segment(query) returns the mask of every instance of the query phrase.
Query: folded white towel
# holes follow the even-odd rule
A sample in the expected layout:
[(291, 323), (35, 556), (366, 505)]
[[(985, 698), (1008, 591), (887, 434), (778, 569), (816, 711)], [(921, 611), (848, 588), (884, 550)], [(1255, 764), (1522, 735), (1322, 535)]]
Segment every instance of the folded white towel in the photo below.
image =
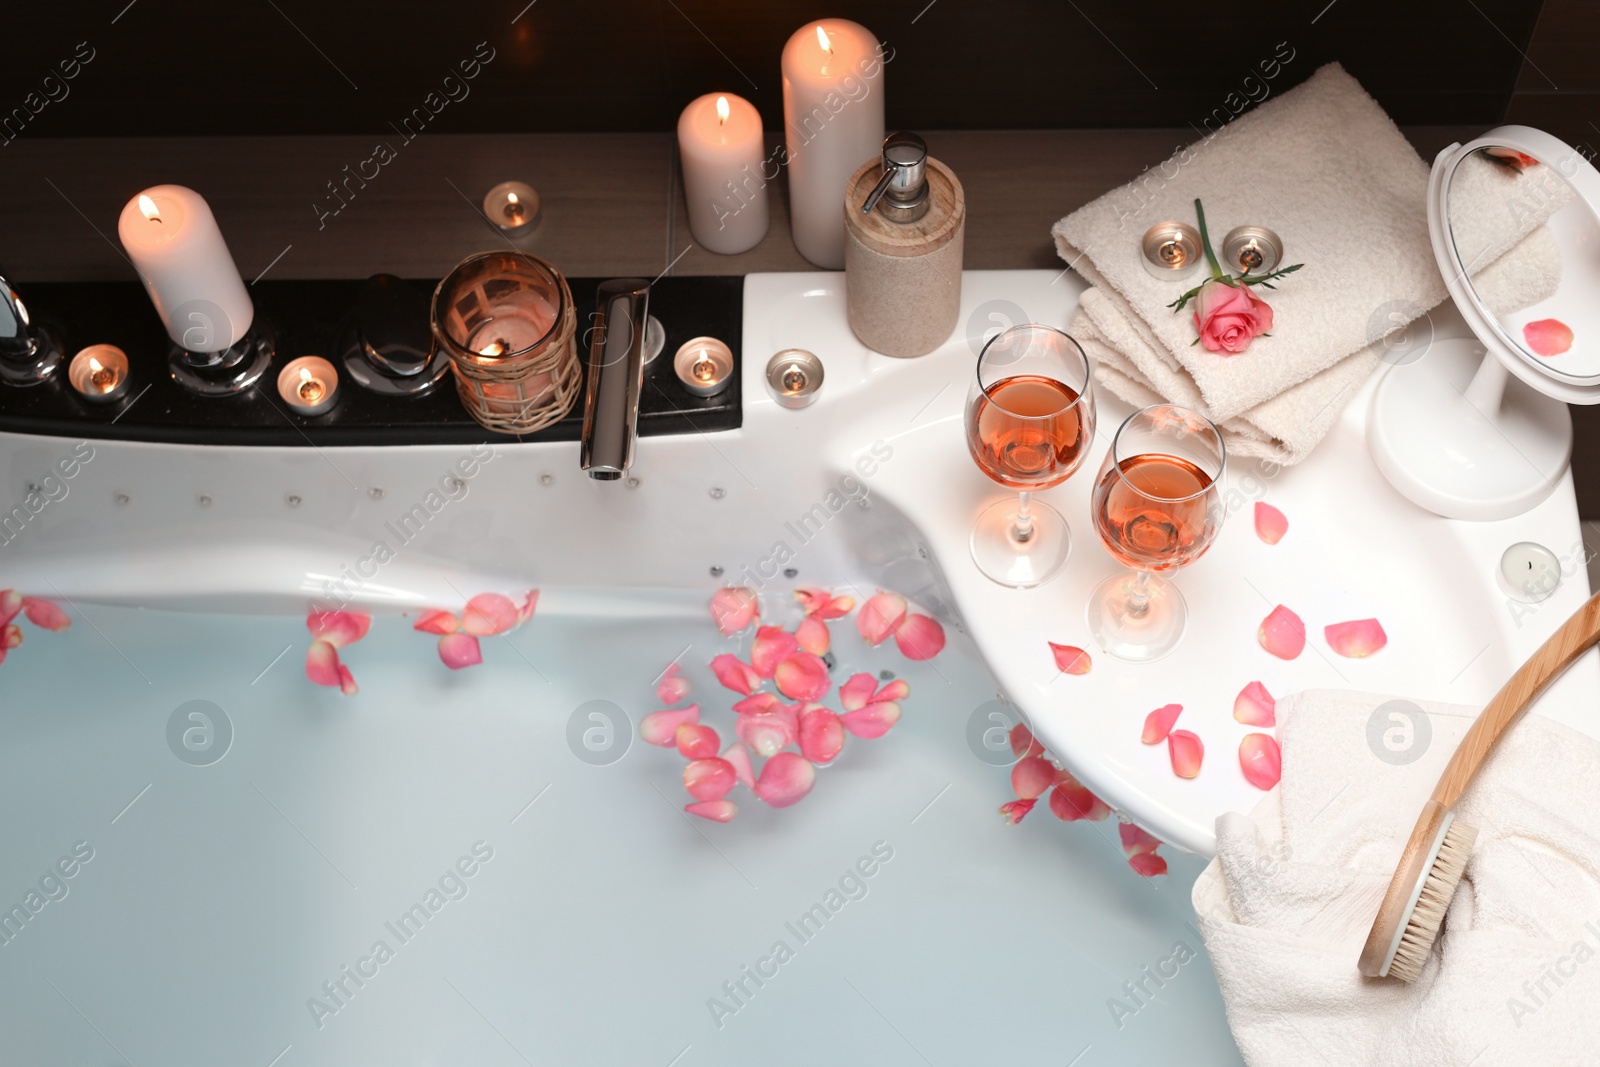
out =
[[(1443, 766), (1479, 709), (1414, 701), (1432, 735), (1419, 759), (1400, 764), (1408, 714), (1390, 720), (1384, 696), (1317, 690), (1278, 702), (1278, 731), (1283, 757), (1283, 780), (1249, 815), (1227, 814), (1217, 820), (1218, 854), (1194, 885), (1193, 901), (1241, 1053), (1253, 1065), (1575, 1065), (1600, 1064), (1600, 803), (1600, 742), (1533, 714), (1510, 730), (1456, 810), (1479, 834), (1434, 954), (1417, 983), (1362, 978), (1355, 963), (1407, 837)], [(1412, 726), (1411, 744), (1420, 744), (1424, 731)]]
[[(1297, 87), (1061, 220), (1052, 228), (1061, 257), (1092, 284), (1070, 329), (1092, 342), (1104, 385), (1133, 403), (1154, 395), (1195, 408), (1222, 424), (1237, 452), (1292, 463), (1304, 457), (1333, 424), (1344, 404), (1379, 363), (1369, 346), (1387, 329), (1411, 321), (1447, 296), (1429, 242), (1425, 203), (1428, 168), (1378, 105), (1336, 64), (1329, 64)], [(1175, 314), (1167, 305), (1205, 277), (1199, 270), (1180, 282), (1152, 277), (1143, 266), (1139, 239), (1149, 226), (1166, 219), (1193, 221), (1195, 197), (1204, 200), (1214, 247), (1229, 228), (1247, 223), (1271, 226), (1284, 240), (1288, 261), (1306, 264), (1273, 290), (1256, 289), (1274, 308), (1275, 329), (1237, 356), (1210, 353), (1198, 344), (1190, 310)], [(1494, 262), (1547, 219), (1560, 204), (1547, 195), (1511, 219), (1503, 212), (1485, 213), (1473, 241), (1483, 263)], [(1475, 158), (1468, 161), (1463, 203), (1475, 195), (1498, 196), (1507, 169)], [(1554, 291), (1548, 278), (1532, 289)]]

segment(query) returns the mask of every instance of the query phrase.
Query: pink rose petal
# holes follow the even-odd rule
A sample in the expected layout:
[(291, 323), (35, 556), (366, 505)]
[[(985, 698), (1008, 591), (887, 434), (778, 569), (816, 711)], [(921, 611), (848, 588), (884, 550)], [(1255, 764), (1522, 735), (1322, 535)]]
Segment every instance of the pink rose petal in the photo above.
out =
[(740, 715), (736, 721), (735, 730), (737, 737), (757, 754), (766, 757), (772, 757), (796, 741), (796, 730), (792, 719), (787, 715), (775, 712)]
[(673, 663), (666, 669), (657, 685), (656, 695), (659, 702), (669, 705), (679, 703), (691, 693), (691, 686), (687, 679), (682, 677), (677, 663)]
[(1182, 705), (1173, 703), (1165, 705), (1149, 713), (1145, 721), (1141, 739), (1147, 745), (1156, 744), (1168, 737), (1175, 722), (1182, 710)]
[(1152, 852), (1160, 846), (1162, 842), (1137, 825), (1121, 821), (1118, 826), (1120, 839), (1125, 855), (1131, 857)]
[(359, 640), (367, 634), (371, 623), (371, 615), (353, 612), (322, 612), (312, 611), (307, 618), (307, 627), (314, 639), (325, 641), (336, 648), (345, 647)]
[(1168, 866), (1165, 858), (1152, 851), (1135, 855), (1129, 858), (1129, 865), (1136, 872), (1145, 877), (1153, 877), (1167, 874)]
[(774, 680), (779, 691), (791, 699), (806, 701), (819, 700), (826, 695), (831, 685), (826, 665), (820, 657), (806, 652), (797, 652), (780, 662), (775, 670)]
[(874, 739), (883, 736), (900, 718), (900, 706), (893, 702), (875, 702), (857, 710), (848, 712), (840, 716), (842, 723), (851, 734), (866, 739)]
[(341, 663), (339, 667), (340, 688), (342, 693), (348, 696), (357, 694), (358, 688), (352, 674), (347, 666)]
[(1269, 727), (1275, 726), (1275, 700), (1260, 681), (1252, 681), (1237, 695), (1233, 708), (1233, 715), (1237, 722), (1252, 726)]
[(762, 678), (772, 678), (779, 663), (797, 651), (799, 646), (796, 636), (778, 627), (763, 625), (758, 628), (750, 650), (750, 664)]
[(518, 611), (518, 619), (519, 625), (528, 621), (534, 614), (539, 597), (539, 590), (531, 590), (526, 594), (524, 602)]
[(838, 756), (844, 744), (845, 731), (838, 715), (829, 709), (819, 706), (812, 706), (800, 715), (799, 735), (798, 739), (801, 754), (813, 764), (824, 765), (830, 763)]
[(1306, 638), (1305, 626), (1299, 616), (1283, 605), (1278, 605), (1263, 621), (1258, 631), (1258, 641), (1264, 649), (1273, 655), (1286, 660), (1295, 659), (1304, 649)]
[(880, 591), (864, 603), (857, 615), (857, 627), (860, 634), (869, 644), (876, 646), (893, 634), (906, 616), (907, 604), (904, 598), (892, 593)]
[(1241, 769), (1247, 781), (1259, 789), (1269, 790), (1279, 783), (1281, 776), (1281, 751), (1278, 743), (1272, 736), (1262, 733), (1251, 733), (1242, 739), (1239, 748), (1239, 757)]
[(452, 670), (457, 670), (482, 663), (480, 644), (477, 637), (466, 633), (459, 632), (441, 636), (438, 645), (439, 654), (443, 663)]
[(763, 801), (775, 808), (787, 807), (804, 798), (813, 788), (815, 781), (815, 770), (812, 764), (802, 756), (792, 752), (780, 752), (767, 760), (756, 783), (755, 792)]
[(780, 706), (779, 698), (773, 693), (763, 691), (755, 693), (732, 705), (732, 709), (739, 714), (766, 713), (774, 711)]
[(67, 630), (71, 624), (71, 620), (61, 608), (49, 600), (25, 596), (22, 600), (23, 611), (30, 622), (44, 629), (59, 632)]
[(909, 683), (903, 679), (894, 679), (884, 684), (873, 696), (871, 702), (898, 701), (904, 700), (910, 693)]
[(1256, 533), (1263, 542), (1274, 545), (1280, 541), (1287, 531), (1288, 527), (1287, 519), (1279, 509), (1263, 502), (1257, 501), (1254, 506), (1254, 520)]
[(9, 624), (14, 617), (20, 612), (23, 606), (23, 597), (14, 589), (0, 590), (0, 625)]
[(313, 640), (307, 651), (305, 670), (307, 679), (318, 686), (339, 687), (341, 683), (339, 670), (340, 664), (336, 649), (326, 641)]
[(1030, 798), (1014, 800), (1002, 805), (999, 810), (1009, 824), (1014, 825), (1020, 822), (1033, 808), (1038, 801)]
[(718, 590), (713, 596), (710, 603), (711, 617), (721, 633), (727, 637), (745, 630), (758, 616), (758, 598), (754, 590), (742, 587), (737, 588), (729, 587)]
[(449, 612), (438, 609), (430, 609), (423, 612), (418, 618), (414, 625), (414, 630), (441, 635), (453, 633), (460, 629), (460, 624), (456, 617)]
[(686, 805), (684, 810), (689, 813), (713, 821), (724, 823), (731, 821), (737, 813), (737, 806), (734, 802), (723, 799), (707, 801), (699, 801)]
[(823, 656), (828, 652), (831, 644), (831, 635), (825, 623), (815, 616), (807, 616), (796, 626), (795, 637), (799, 648), (814, 655)]
[(1377, 619), (1373, 618), (1332, 624), (1325, 627), (1325, 637), (1330, 648), (1337, 653), (1348, 658), (1363, 658), (1385, 647), (1388, 637)]
[(713, 801), (722, 799), (731, 791), (736, 782), (736, 773), (731, 763), (716, 757), (694, 759), (684, 766), (683, 779), (686, 791), (698, 801)]
[(1203, 744), (1194, 733), (1184, 730), (1172, 730), (1167, 737), (1171, 765), (1175, 774), (1182, 778), (1191, 779), (1198, 775), (1203, 758)]
[(846, 711), (855, 711), (871, 703), (876, 685), (876, 680), (873, 675), (864, 672), (855, 674), (841, 686), (839, 694), (841, 703)]
[(697, 723), (699, 719), (700, 705), (696, 703), (682, 708), (656, 711), (645, 716), (640, 724), (640, 736), (646, 743), (663, 747), (675, 746), (677, 729), (680, 725)]
[(794, 594), (808, 616), (815, 615), (821, 622), (844, 617), (855, 607), (854, 598), (846, 595), (834, 596), (829, 591), (814, 587), (795, 590)]
[(754, 789), (755, 780), (750, 751), (742, 741), (735, 741), (721, 754), (721, 758), (728, 762), (734, 768), (738, 782), (749, 788)]
[(1061, 821), (1074, 821), (1079, 820), (1102, 821), (1112, 813), (1107, 805), (1069, 774), (1051, 790), (1049, 798), (1050, 811)]
[(678, 726), (674, 734), (674, 740), (679, 753), (692, 760), (699, 760), (716, 756), (720, 745), (720, 738), (714, 729), (709, 726), (698, 723), (685, 723)]
[(462, 614), (461, 626), (466, 633), (479, 636), (497, 635), (513, 629), (521, 620), (517, 606), (507, 597), (498, 593), (485, 593), (471, 597)]
[(0, 634), (0, 651), (8, 650), (19, 646), (23, 643), (24, 635), (20, 627), (14, 624), (6, 624)]
[(1013, 754), (1021, 758), (1043, 755), (1045, 748), (1034, 736), (1028, 726), (1024, 723), (1019, 722), (1010, 731), (1008, 737)]
[(1092, 667), (1092, 660), (1089, 654), (1080, 647), (1058, 644), (1054, 642), (1047, 642), (1051, 650), (1056, 664), (1059, 670), (1068, 674), (1079, 675), (1088, 673)]
[(1535, 354), (1545, 357), (1551, 357), (1565, 353), (1571, 348), (1575, 336), (1570, 327), (1556, 319), (1543, 319), (1526, 324), (1523, 328), (1524, 338), (1528, 346)]
[(762, 677), (753, 667), (744, 663), (732, 654), (724, 653), (714, 657), (710, 665), (719, 682), (732, 691), (746, 695), (750, 694), (762, 683)]
[(936, 619), (920, 614), (909, 614), (894, 632), (895, 642), (902, 654), (914, 661), (924, 661), (932, 658), (945, 648), (946, 638), (942, 625)]
[(1047, 760), (1041, 757), (1036, 756), (1023, 759), (1013, 766), (1011, 773), (1011, 785), (1016, 796), (1020, 799), (1036, 799), (1055, 784), (1057, 777), (1057, 768)]

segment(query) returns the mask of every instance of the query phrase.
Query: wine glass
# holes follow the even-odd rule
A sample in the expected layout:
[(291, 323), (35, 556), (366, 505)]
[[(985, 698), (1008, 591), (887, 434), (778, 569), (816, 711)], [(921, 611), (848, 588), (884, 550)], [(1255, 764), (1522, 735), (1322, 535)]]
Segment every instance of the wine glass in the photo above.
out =
[(1081, 466), (1094, 435), (1095, 417), (1088, 356), (1072, 337), (1047, 325), (1025, 324), (1004, 329), (989, 340), (980, 353), (966, 408), (966, 431), (969, 448), (977, 465), (990, 479), (1021, 493), (990, 505), (979, 515), (970, 538), (971, 554), (980, 571), (995, 582), (1017, 588), (1034, 586), (1054, 576), (1070, 554), (1071, 536), (1066, 521), (1052, 506), (1031, 500), (1031, 492), (1059, 485)]
[(1160, 576), (1190, 564), (1206, 552), (1219, 530), (1225, 514), (1219, 486), (1226, 464), (1226, 449), (1220, 431), (1212, 422), (1190, 409), (1169, 405), (1154, 405), (1135, 412), (1121, 425), (1105, 458), (1092, 493), (1091, 510), (1096, 527), (1110, 555), (1135, 572), (1106, 579), (1092, 592), (1087, 611), (1090, 632), (1104, 651), (1129, 661), (1153, 661), (1173, 650), (1185, 631), (1188, 610), (1178, 589)]

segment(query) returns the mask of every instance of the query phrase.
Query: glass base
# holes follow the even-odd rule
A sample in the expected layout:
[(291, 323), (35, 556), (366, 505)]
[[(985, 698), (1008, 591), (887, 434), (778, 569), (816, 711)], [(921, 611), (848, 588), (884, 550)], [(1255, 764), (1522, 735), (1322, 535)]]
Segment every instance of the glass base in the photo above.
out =
[(276, 351), (276, 332), (271, 324), (258, 315), (247, 333), (229, 349), (213, 353), (199, 353), (187, 351), (174, 344), (169, 348), (169, 368), (173, 379), (190, 392), (202, 396), (226, 396), (241, 393), (255, 385), (269, 366)]
[(1184, 599), (1173, 584), (1153, 575), (1148, 577), (1143, 611), (1134, 610), (1134, 595), (1138, 587), (1139, 575), (1129, 573), (1111, 577), (1098, 585), (1091, 594), (1087, 608), (1087, 622), (1092, 636), (1102, 650), (1116, 658), (1132, 662), (1150, 662), (1165, 656), (1179, 643), (1186, 630), (1187, 610)]
[(972, 557), (980, 572), (999, 584), (1015, 588), (1025, 588), (1038, 585), (1055, 576), (1070, 555), (1071, 535), (1065, 519), (1053, 508), (1035, 499), (1029, 504), (1033, 531), (1027, 541), (1018, 540), (1013, 533), (1014, 520), (1021, 502), (1016, 498), (1001, 500), (989, 506), (980, 514), (971, 534), (970, 545)]

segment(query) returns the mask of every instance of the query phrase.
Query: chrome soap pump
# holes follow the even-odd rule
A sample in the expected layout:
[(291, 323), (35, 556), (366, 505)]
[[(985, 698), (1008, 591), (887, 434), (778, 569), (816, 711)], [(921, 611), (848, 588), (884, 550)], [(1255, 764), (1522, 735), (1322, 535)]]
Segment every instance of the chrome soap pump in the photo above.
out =
[(915, 133), (897, 132), (884, 139), (882, 157), (863, 164), (847, 184), (843, 207), (846, 219), (846, 289), (848, 322), (858, 338), (875, 351), (898, 357), (920, 356), (934, 350), (953, 333), (959, 317), (965, 214), (964, 191), (949, 167), (928, 155), (925, 141)]

